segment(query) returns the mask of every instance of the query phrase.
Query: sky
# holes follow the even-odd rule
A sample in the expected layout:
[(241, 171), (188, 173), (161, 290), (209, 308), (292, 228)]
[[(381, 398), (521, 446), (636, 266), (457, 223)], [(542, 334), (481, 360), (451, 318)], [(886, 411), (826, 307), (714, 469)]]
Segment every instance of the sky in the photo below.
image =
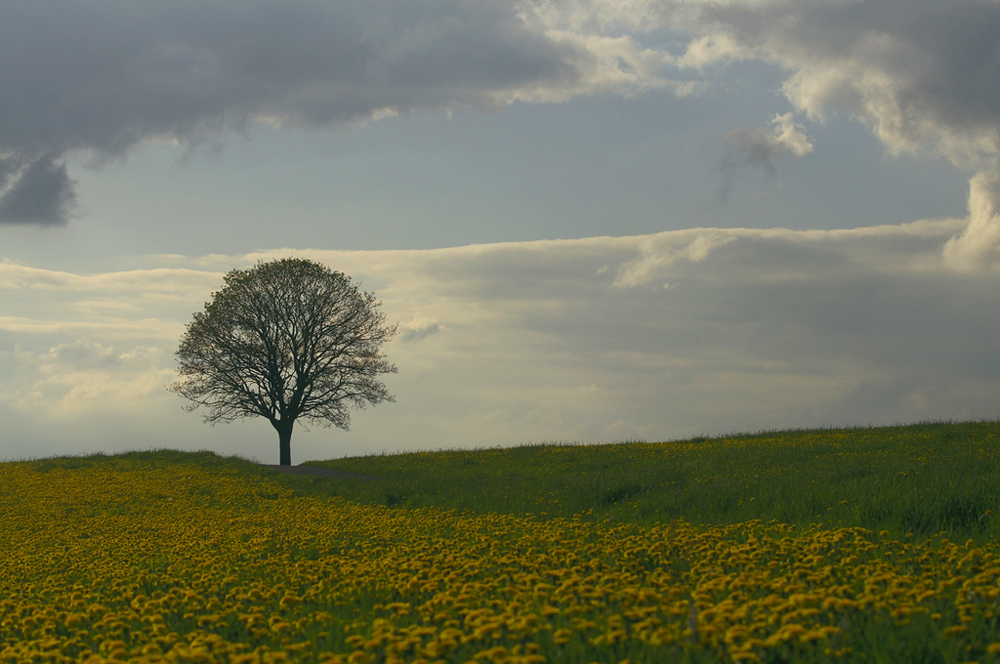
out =
[(400, 371), (383, 379), (397, 401), (354, 412), (351, 430), (298, 427), (292, 439), (292, 463), (371, 453), (532, 443), (663, 440), (761, 430), (1000, 418), (1000, 63), (1000, 1), (988, 0), (385, 0), (128, 3), (117, 0), (70, 0), (56, 4), (0, 0), (0, 407), (0, 460), (151, 448), (202, 449), (277, 462), (277, 434), (261, 419), (208, 427), (165, 387), (176, 379), (175, 351), (185, 324), (221, 286), (224, 273), (288, 255), (319, 260), (375, 293), (400, 333), (384, 350)]

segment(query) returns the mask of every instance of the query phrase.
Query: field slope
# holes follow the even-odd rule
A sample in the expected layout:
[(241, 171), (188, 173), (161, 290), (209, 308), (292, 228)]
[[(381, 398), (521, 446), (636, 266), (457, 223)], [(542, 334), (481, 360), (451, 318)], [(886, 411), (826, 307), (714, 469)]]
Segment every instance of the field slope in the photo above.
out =
[(243, 459), (166, 451), (0, 463), (0, 662), (54, 661), (217, 662), (684, 662), (940, 662), (999, 662), (1000, 553), (995, 545), (1000, 424), (980, 423), (774, 433), (675, 443), (529, 447), (366, 457), (317, 463), (382, 479), (361, 481), (280, 475)]
[(591, 514), (596, 519), (651, 525), (681, 518), (693, 523), (732, 524), (756, 519), (797, 525), (858, 526), (899, 536), (927, 536), (943, 532), (952, 538), (982, 542), (1000, 540), (1000, 423), (935, 423), (893, 427), (777, 432), (663, 443), (623, 443), (603, 445), (546, 445), (369, 456), (306, 464), (385, 478), (382, 482), (344, 483), (311, 480), (315, 490), (365, 503), (467, 510), (537, 516)]

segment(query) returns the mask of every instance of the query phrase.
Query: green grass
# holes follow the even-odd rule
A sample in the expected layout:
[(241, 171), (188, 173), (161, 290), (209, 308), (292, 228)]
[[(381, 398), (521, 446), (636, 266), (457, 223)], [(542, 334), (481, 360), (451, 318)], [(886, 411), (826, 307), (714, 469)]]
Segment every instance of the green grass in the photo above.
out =
[(900, 535), (927, 536), (942, 532), (979, 542), (1000, 537), (1000, 422), (928, 423), (905, 426), (772, 432), (663, 443), (628, 442), (602, 445), (546, 445), (377, 455), (306, 463), (382, 478), (375, 481), (287, 478), (278, 480), (301, 491), (327, 493), (361, 502), (403, 507), (432, 506), (472, 511), (549, 516), (589, 513), (593, 519), (646, 524), (677, 519), (706, 524), (738, 523), (753, 519), (774, 520), (798, 525), (859, 526)]
[[(768, 432), (660, 443), (628, 442), (598, 445), (545, 444), (514, 447), (385, 454), (305, 463), (379, 478), (374, 480), (348, 480), (280, 475), (240, 456), (221, 457), (213, 453), (164, 450), (128, 453), (164, 463), (181, 462), (270, 477), (274, 482), (304, 494), (336, 495), (359, 503), (406, 507), (431, 506), (482, 513), (489, 512), (546, 517), (586, 513), (591, 520), (648, 524), (679, 519), (701, 524), (731, 524), (757, 519), (798, 525), (859, 526), (900, 536), (924, 537), (937, 534), (980, 542), (1000, 539), (1000, 422), (926, 423), (903, 426)], [(100, 454), (35, 460), (36, 469), (85, 467), (111, 457)]]

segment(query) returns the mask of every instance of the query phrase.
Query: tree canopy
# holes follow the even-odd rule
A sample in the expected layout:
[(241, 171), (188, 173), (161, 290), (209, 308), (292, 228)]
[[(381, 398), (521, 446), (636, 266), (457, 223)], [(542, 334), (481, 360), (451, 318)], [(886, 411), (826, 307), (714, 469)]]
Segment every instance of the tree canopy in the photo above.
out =
[(351, 408), (395, 400), (377, 377), (397, 370), (382, 353), (381, 346), (395, 335), (397, 327), (387, 325), (374, 294), (362, 291), (346, 276), (312, 260), (288, 258), (258, 264), (250, 269), (230, 271), (224, 278), (224, 285), (187, 326), (177, 352), (180, 379), (168, 388), (192, 401), (185, 409), (207, 408), (206, 423), (227, 422), (246, 417), (266, 417), (278, 433), (281, 465), (290, 465), (290, 438), (295, 421), (300, 418), (321, 425), (349, 429)]

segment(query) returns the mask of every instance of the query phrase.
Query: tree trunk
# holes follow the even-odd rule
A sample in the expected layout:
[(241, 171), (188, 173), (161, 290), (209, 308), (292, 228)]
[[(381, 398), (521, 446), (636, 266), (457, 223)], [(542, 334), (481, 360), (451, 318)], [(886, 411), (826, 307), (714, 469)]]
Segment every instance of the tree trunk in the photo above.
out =
[(279, 436), (279, 463), (283, 466), (291, 466), (290, 442), (294, 421), (287, 422), (282, 421), (271, 422), (277, 431)]

